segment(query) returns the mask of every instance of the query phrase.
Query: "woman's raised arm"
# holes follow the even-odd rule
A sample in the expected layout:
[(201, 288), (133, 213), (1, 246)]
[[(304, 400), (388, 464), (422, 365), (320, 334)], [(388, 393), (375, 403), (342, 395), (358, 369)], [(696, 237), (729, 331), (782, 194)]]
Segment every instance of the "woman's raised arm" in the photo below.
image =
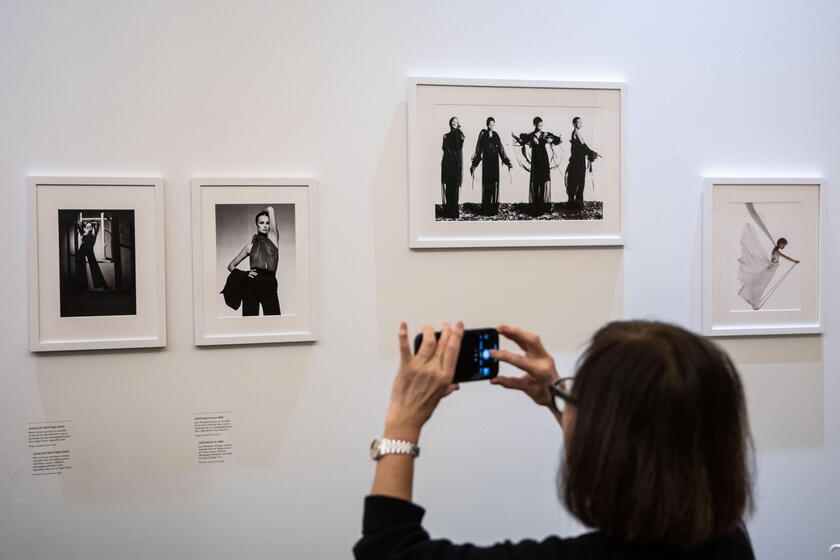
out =
[(275, 219), (275, 214), (273, 206), (269, 205), (266, 209), (269, 215), (269, 232), (273, 233), (275, 245), (279, 246), (279, 233)]

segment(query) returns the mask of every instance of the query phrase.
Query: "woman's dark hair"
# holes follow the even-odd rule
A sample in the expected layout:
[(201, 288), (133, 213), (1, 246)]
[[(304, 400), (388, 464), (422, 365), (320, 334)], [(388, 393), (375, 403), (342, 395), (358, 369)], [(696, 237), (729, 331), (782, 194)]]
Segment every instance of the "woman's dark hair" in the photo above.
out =
[(260, 216), (264, 215), (268, 218), (270, 218), (269, 214), (267, 210), (263, 210), (259, 212), (258, 212), (255, 217), (255, 224), (258, 224), (259, 218)]
[(535, 126), (536, 127), (539, 122), (543, 122), (542, 118), (538, 116), (533, 118), (533, 126)]
[(788, 243), (787, 239), (783, 237), (781, 238), (779, 238), (776, 243), (776, 247), (778, 247), (782, 244), (783, 244), (787, 245)]
[(725, 352), (706, 339), (675, 326), (654, 322), (613, 322), (598, 330), (579, 362), (573, 393), (578, 402), (558, 488), (569, 510), (585, 524), (627, 542), (656, 542), (684, 548), (736, 530), (742, 524), (744, 513), (752, 509), (751, 474), (752, 447), (743, 390), (737, 371)]
[(454, 116), (450, 118), (448, 123), (450, 128), (452, 128), (452, 124), (453, 122), (457, 117)]
[(572, 123), (575, 124), (577, 121), (581, 120), (581, 117), (577, 116), (572, 119)]
[(495, 123), (495, 121), (494, 117), (490, 116), (491, 117), (487, 117), (485, 125), (488, 126), (491, 121)]

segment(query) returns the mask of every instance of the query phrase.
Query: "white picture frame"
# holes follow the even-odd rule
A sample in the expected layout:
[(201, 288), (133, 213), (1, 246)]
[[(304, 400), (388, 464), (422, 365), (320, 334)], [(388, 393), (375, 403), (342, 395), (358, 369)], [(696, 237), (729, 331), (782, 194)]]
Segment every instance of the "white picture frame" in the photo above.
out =
[(825, 283), (822, 259), (824, 241), (822, 224), (824, 211), (821, 196), (824, 183), (823, 178), (733, 178), (709, 177), (703, 179), (703, 261), (702, 332), (708, 336), (741, 336), (797, 334), (816, 334), (824, 332), (825, 302)]
[(34, 352), (162, 347), (166, 345), (166, 317), (163, 179), (159, 177), (64, 177), (32, 176), (27, 178), (29, 197), (29, 308), (30, 350)]
[[(408, 196), (409, 248), (549, 246), (620, 246), (624, 244), (626, 227), (626, 84), (621, 82), (582, 82), (494, 80), (411, 77), (408, 81), (407, 107), (408, 119)], [(535, 116), (541, 116), (549, 132), (557, 127), (566, 153), (558, 157), (551, 151), (552, 184), (546, 213), (532, 212), (529, 162), (524, 149), (521, 158), (510, 133), (528, 132)], [(603, 158), (596, 161), (582, 180), (591, 183), (582, 189), (586, 196), (587, 209), (584, 213), (568, 210), (573, 207), (563, 180), (566, 176), (573, 116), (580, 116), (591, 125), (593, 151), (602, 151)], [(474, 178), (484, 170), (483, 163), (473, 173), (468, 171), (471, 155), (489, 116), (494, 117), (494, 124), (511, 164), (508, 172), (500, 164), (496, 184), (496, 215), (484, 216), (483, 177)], [(445, 200), (448, 187), (444, 187), (441, 135), (449, 130), (447, 114), (464, 120), (463, 165), (459, 174), (463, 179), (455, 204), (460, 210), (457, 218), (447, 219)], [(588, 209), (600, 199), (600, 218), (596, 208)], [(458, 204), (458, 195), (466, 203)], [(465, 211), (470, 204), (475, 211)], [(579, 216), (594, 216), (590, 220)]]
[[(194, 343), (199, 346), (268, 343), (310, 342), (318, 339), (319, 305), (317, 182), (310, 178), (193, 178), (192, 185), (194, 307)], [(225, 263), (232, 263), (237, 251), (243, 251), (256, 231), (255, 211), (260, 212), (270, 206), (276, 218), (276, 229), (277, 265), (273, 275), (274, 287), (270, 290), (279, 307), (276, 311), (267, 308), (265, 302), (257, 305), (257, 316), (244, 316), (246, 309), (244, 298), (241, 308), (231, 309), (219, 292), (229, 273)], [(234, 267), (249, 271), (250, 254)]]

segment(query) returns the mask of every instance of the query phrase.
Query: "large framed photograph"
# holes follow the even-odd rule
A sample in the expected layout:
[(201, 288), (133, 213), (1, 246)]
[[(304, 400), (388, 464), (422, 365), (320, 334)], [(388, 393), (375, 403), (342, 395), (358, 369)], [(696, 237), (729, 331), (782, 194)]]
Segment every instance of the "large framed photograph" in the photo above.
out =
[(703, 332), (707, 335), (754, 335), (819, 333), (823, 331), (823, 297), (821, 219), (822, 208), (820, 199), (822, 179), (796, 179), (704, 178)]
[(194, 179), (192, 183), (193, 215), (193, 244), (195, 345), (207, 345), (313, 341), (318, 337), (317, 211), (316, 182), (311, 179)]
[(625, 86), (621, 83), (556, 82), (412, 78), (408, 82), (409, 213), (409, 246), (415, 248), (594, 245), (623, 245), (625, 225)]
[(58, 177), (29, 177), (30, 327), (30, 350), (45, 351), (156, 347), (165, 346), (165, 306), (163, 180), (158, 178)]

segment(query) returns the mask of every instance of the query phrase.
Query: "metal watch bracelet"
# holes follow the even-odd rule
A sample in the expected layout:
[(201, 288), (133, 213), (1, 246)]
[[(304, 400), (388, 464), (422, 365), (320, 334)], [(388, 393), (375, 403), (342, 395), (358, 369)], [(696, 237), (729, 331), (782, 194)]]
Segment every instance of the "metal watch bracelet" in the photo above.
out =
[(394, 454), (404, 454), (413, 457), (418, 457), (421, 449), (414, 443), (408, 441), (383, 438), (379, 439), (374, 439), (371, 444), (370, 451), (371, 458), (376, 461), (385, 455)]

